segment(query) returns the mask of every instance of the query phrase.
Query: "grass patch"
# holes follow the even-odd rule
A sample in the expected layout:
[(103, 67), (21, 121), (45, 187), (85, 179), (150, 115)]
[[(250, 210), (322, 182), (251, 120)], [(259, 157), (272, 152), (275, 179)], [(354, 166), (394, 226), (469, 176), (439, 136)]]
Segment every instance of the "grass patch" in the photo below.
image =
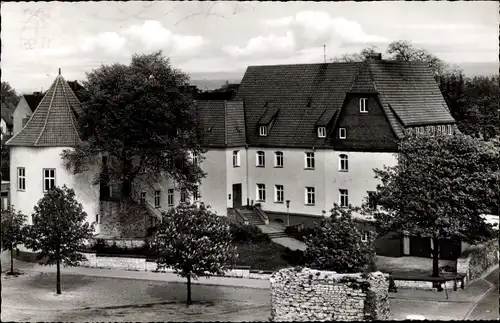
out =
[(290, 265), (282, 256), (284, 253), (286, 248), (272, 242), (262, 241), (260, 242), (234, 242), (231, 244), (237, 248), (237, 253), (240, 255), (236, 261), (236, 265), (245, 266), (251, 266), (252, 269), (263, 270), (276, 270), (290, 266)]

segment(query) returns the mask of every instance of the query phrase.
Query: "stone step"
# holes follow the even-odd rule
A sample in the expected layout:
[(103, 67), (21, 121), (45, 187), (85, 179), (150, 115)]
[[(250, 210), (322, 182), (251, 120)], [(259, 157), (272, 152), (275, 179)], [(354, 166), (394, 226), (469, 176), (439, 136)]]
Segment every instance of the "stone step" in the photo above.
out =
[(288, 237), (288, 235), (284, 232), (271, 232), (273, 233), (268, 233), (268, 235), (271, 239), (276, 238)]

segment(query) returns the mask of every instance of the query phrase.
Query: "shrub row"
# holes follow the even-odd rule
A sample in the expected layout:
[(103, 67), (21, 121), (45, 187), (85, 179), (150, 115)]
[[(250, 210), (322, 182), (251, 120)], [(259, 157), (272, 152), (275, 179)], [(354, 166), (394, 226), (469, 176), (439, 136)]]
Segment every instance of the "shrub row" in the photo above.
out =
[(233, 241), (238, 242), (258, 242), (271, 241), (268, 235), (262, 233), (262, 231), (254, 225), (250, 224), (246, 225), (230, 220), (229, 221), (231, 233), (233, 237)]
[(304, 242), (306, 237), (314, 233), (314, 228), (307, 228), (300, 230), (295, 227), (291, 226), (285, 228), (285, 233), (286, 233), (290, 236), (296, 239)]

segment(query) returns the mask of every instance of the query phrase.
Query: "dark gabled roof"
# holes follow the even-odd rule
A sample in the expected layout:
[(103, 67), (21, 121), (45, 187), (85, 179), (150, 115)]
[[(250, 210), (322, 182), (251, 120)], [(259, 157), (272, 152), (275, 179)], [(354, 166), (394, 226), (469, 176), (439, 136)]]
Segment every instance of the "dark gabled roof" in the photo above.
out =
[[(301, 146), (305, 147), (325, 145), (325, 139), (316, 137), (316, 124), (328, 124), (334, 116), (336, 111), (341, 108), (346, 95), (359, 71), (361, 63), (330, 63), (326, 64), (311, 64), (260, 66), (250, 66), (245, 73), (235, 98), (244, 100), (245, 104), (247, 139), (249, 144), (260, 146), (288, 146), (292, 147)], [(279, 110), (272, 128), (266, 137), (259, 137), (257, 129), (257, 124), (266, 111), (266, 102), (272, 102), (275, 109)]]
[(11, 103), (5, 102), (1, 102), (1, 118), (6, 122), (7, 126), (12, 126), (13, 124), (13, 113), (15, 108)]
[(59, 74), (49, 89), (46, 93), (31, 117), (23, 129), (9, 140), (6, 144), (13, 146), (30, 146), (53, 147), (71, 147), (81, 143), (77, 120), (78, 117), (82, 115), (83, 111), (80, 103), (64, 78)]
[(34, 112), (43, 98), (43, 94), (39, 93), (40, 94), (27, 94), (23, 95), (28, 105), (32, 112)]
[[(377, 94), (383, 109), (396, 136), (401, 139), (404, 127), (422, 124), (454, 123), (439, 89), (428, 65), (424, 63), (376, 60), (369, 60), (362, 63), (342, 63), (253, 66), (248, 67), (235, 98), (245, 102), (247, 144), (258, 146), (318, 147), (331, 145), (331, 140), (316, 137), (316, 126), (327, 126), (332, 131), (331, 125), (335, 123), (347, 94), (352, 93)], [(271, 114), (266, 106), (266, 102), (272, 102), (273, 109), (280, 112), (276, 115), (274, 126), (268, 132), (268, 136), (259, 136), (258, 125)]]
[(244, 107), (242, 101), (206, 100), (201, 100), (195, 102), (198, 117), (200, 121), (200, 127), (202, 131), (202, 145), (205, 147), (220, 147), (243, 146), (246, 142), (246, 135), (244, 117)]
[(427, 63), (420, 62), (382, 61), (373, 60), (368, 63), (375, 86), (386, 108), (389, 104), (391, 108), (405, 126), (422, 125), (442, 123), (455, 123), (455, 121), (449, 112), (446, 103), (430, 69)]

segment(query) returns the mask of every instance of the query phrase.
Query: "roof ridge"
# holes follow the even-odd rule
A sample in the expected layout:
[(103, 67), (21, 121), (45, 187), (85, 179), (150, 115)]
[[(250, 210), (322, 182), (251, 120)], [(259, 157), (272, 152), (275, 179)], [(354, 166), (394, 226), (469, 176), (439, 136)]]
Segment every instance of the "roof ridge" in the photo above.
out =
[(50, 111), (52, 107), (52, 103), (55, 96), (57, 85), (58, 80), (59, 82), (59, 76), (58, 76), (55, 81), (53, 85), (54, 85), (54, 91), (52, 95), (51, 101), (50, 101), (45, 120), (44, 125), (37, 139), (35, 140), (34, 145), (35, 146), (37, 146), (40, 139), (46, 128), (48, 121), (50, 113)]

